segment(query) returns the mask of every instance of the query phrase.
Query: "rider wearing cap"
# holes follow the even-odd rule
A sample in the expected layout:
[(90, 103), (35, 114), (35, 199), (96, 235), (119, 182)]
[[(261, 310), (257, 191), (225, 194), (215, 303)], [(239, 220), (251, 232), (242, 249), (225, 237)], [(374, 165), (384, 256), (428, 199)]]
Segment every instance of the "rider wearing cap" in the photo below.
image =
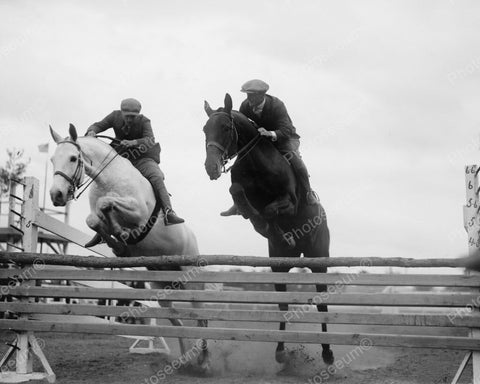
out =
[(160, 145), (155, 140), (149, 119), (140, 113), (141, 105), (139, 101), (132, 98), (122, 100), (120, 110), (116, 110), (111, 113), (102, 120), (91, 125), (86, 132), (86, 136), (93, 136), (110, 128), (114, 129), (116, 139), (120, 140), (120, 143), (114, 147), (125, 157), (131, 161), (134, 166), (152, 185), (156, 199), (160, 202), (162, 208), (165, 214), (165, 225), (184, 223), (184, 220), (176, 215), (172, 208), (169, 194), (164, 183), (164, 173), (159, 169), (160, 157)]
[[(247, 99), (242, 102), (239, 111), (252, 120), (259, 126), (258, 131), (260, 135), (269, 138), (275, 146), (290, 163), (294, 170), (298, 181), (306, 192), (306, 202), (310, 205), (314, 205), (319, 203), (316, 193), (311, 189), (308, 172), (299, 152), (300, 136), (297, 134), (283, 102), (279, 99), (266, 93), (270, 86), (262, 80), (255, 79), (246, 82), (242, 87), (241, 91), (247, 94)], [(230, 209), (221, 213), (222, 216), (228, 216), (238, 214), (237, 206), (233, 205)]]

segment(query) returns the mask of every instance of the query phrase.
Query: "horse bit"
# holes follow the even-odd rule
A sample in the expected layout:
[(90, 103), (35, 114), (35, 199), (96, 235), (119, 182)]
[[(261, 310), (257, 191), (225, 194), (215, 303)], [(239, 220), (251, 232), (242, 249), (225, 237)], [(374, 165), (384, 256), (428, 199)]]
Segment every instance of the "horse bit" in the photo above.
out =
[(59, 170), (54, 172), (54, 176), (59, 175), (65, 179), (70, 184), (68, 189), (67, 198), (70, 200), (74, 198), (74, 195), (77, 189), (81, 187), (82, 173), (84, 169), (81, 149), (79, 145), (73, 141), (67, 140), (56, 143), (59, 145), (68, 143), (74, 145), (79, 151), (76, 169), (71, 177)]

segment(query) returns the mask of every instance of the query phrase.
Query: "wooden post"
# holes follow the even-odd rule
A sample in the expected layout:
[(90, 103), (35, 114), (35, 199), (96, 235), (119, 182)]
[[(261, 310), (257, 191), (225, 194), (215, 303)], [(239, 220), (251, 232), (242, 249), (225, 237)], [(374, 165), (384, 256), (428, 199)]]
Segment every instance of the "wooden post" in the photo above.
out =
[[(12, 228), (12, 225), (15, 225), (15, 214), (12, 212), (16, 210), (16, 200), (13, 196), (17, 194), (17, 183), (11, 179), (10, 183), (9, 188), (8, 213), (7, 228)], [(7, 251), (13, 251), (14, 249), (13, 245), (15, 244), (15, 236), (7, 236)]]
[[(466, 204), (464, 207), (464, 226), (468, 235), (468, 247), (469, 255), (475, 254), (480, 248), (480, 215), (479, 188), (478, 175), (480, 168), (476, 165), (467, 165), (465, 169), (466, 197)], [(472, 352), (473, 378), (473, 384), (480, 384), (480, 352)], [(476, 338), (480, 338), (480, 328), (471, 328), (471, 337)], [(463, 368), (467, 365), (465, 364)]]
[[(16, 355), (16, 372), (10, 371), (0, 373), (0, 383), (47, 379), (49, 383), (55, 383), (55, 376), (49, 364), (32, 331), (18, 331), (15, 345)], [(39, 183), (37, 179), (30, 177), (25, 179), (25, 183), (21, 213), (22, 217), (21, 224), (21, 229), (23, 233), (23, 248), (33, 253), (37, 251), (38, 237), (38, 229), (34, 222), (36, 214), (39, 208)], [(33, 373), (33, 355), (37, 356), (44, 367), (45, 372)], [(36, 269), (42, 266), (35, 263), (22, 266), (25, 268), (32, 268), (31, 273)], [(22, 285), (29, 285), (29, 281), (20, 279)], [(18, 317), (28, 319), (28, 315), (22, 314)], [(24, 298), (20, 301), (28, 301), (28, 298)], [(5, 364), (10, 356), (3, 360)]]
[[(37, 227), (32, 225), (35, 209), (38, 209), (38, 195), (39, 185), (37, 180), (27, 180), (26, 184), (24, 188), (23, 202), (21, 211), (23, 218), (21, 222), (21, 228), (23, 232), (23, 236), (22, 240), (24, 250), (35, 253), (37, 249), (38, 231)], [(29, 347), (28, 332), (20, 332), (17, 337), (19, 350), (17, 350), (17, 358), (16, 369), (17, 373), (26, 374), (32, 373), (33, 367), (33, 362)], [(24, 281), (22, 285), (29, 285), (29, 281)], [(29, 301), (28, 297), (27, 299), (21, 299), (21, 301)], [(31, 265), (23, 267), (31, 268), (34, 266)], [(20, 315), (20, 317), (24, 317), (28, 319), (28, 316)]]

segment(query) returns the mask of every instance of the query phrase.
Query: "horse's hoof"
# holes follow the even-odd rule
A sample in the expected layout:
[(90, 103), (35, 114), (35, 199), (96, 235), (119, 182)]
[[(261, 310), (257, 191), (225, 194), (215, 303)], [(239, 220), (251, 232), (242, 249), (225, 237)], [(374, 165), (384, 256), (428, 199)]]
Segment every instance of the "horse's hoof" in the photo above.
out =
[(204, 350), (198, 355), (197, 359), (197, 363), (200, 367), (201, 366), (206, 363), (208, 364), (209, 362), (209, 352), (205, 350)]
[(331, 349), (326, 350), (322, 351), (322, 358), (325, 364), (330, 365), (332, 365), (334, 362), (334, 357), (333, 353)]
[(280, 351), (276, 351), (275, 358), (278, 363), (281, 364), (285, 363), (287, 360), (287, 355), (285, 350), (278, 350)]
[(199, 365), (199, 373), (204, 376), (211, 376), (212, 374), (212, 370), (211, 365), (209, 360), (208, 359), (202, 362), (204, 363), (200, 364)]

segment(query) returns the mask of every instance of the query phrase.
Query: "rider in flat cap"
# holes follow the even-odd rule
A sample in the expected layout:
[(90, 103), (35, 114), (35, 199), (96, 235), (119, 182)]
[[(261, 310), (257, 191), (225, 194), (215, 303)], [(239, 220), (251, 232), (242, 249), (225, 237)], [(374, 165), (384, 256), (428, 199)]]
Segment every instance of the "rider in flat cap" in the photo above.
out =
[[(252, 120), (259, 126), (258, 131), (261, 135), (270, 138), (276, 147), (285, 157), (291, 164), (296, 174), (297, 179), (302, 186), (307, 191), (306, 198), (307, 204), (312, 205), (319, 203), (318, 196), (312, 189), (310, 185), (309, 176), (306, 166), (302, 159), (299, 151), (300, 137), (297, 133), (283, 102), (279, 99), (266, 93), (270, 86), (262, 80), (255, 79), (248, 81), (242, 85), (241, 91), (247, 94), (247, 99), (242, 102), (239, 111)], [(233, 205), (230, 209), (221, 213), (222, 216), (228, 216), (238, 214), (237, 206)]]
[(116, 110), (111, 113), (102, 120), (91, 125), (86, 132), (86, 136), (93, 136), (110, 128), (114, 129), (116, 139), (120, 140), (120, 144), (113, 147), (131, 162), (152, 185), (156, 199), (160, 202), (165, 215), (165, 224), (169, 225), (182, 223), (185, 221), (176, 215), (172, 208), (169, 194), (164, 183), (164, 175), (159, 167), (160, 159), (160, 145), (156, 142), (152, 129), (150, 120), (140, 113), (141, 105), (139, 101), (132, 98), (122, 100), (120, 110)]

